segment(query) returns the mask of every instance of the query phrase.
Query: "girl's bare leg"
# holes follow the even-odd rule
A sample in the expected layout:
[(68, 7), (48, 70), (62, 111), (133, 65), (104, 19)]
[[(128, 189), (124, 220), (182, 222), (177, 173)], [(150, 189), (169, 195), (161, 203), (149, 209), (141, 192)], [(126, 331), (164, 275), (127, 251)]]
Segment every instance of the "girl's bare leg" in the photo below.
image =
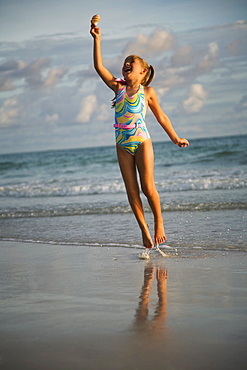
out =
[(152, 211), (154, 216), (154, 234), (155, 244), (159, 244), (163, 243), (166, 239), (164, 228), (159, 195), (156, 189), (154, 181), (154, 156), (152, 143), (151, 139), (147, 139), (147, 140), (143, 142), (136, 153), (135, 158), (136, 164), (139, 172), (141, 183), (142, 190), (147, 198)]
[(142, 233), (143, 245), (147, 248), (153, 248), (153, 243), (146, 220), (145, 219), (143, 207), (140, 195), (140, 191), (137, 178), (137, 173), (136, 168), (135, 157), (128, 153), (124, 148), (117, 144), (116, 149), (117, 147), (117, 154), (120, 168), (125, 185), (128, 198), (131, 207), (139, 225)]

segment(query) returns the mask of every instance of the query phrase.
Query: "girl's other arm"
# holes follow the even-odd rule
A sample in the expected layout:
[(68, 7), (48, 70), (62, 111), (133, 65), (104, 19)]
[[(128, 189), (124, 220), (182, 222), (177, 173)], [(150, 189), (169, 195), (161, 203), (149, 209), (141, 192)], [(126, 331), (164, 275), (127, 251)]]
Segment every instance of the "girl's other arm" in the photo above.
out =
[(162, 127), (166, 132), (170, 138), (174, 143), (175, 144), (181, 147), (185, 147), (189, 145), (189, 143), (186, 139), (182, 138), (179, 138), (170, 121), (168, 117), (163, 111), (158, 102), (157, 96), (155, 90), (151, 87), (146, 87), (145, 90), (145, 96), (148, 102), (148, 104), (151, 110)]
[(100, 28), (98, 27), (92, 26), (90, 32), (92, 36), (94, 39), (93, 51), (93, 55), (94, 67), (97, 72), (101, 78), (106, 84), (109, 87), (114, 91), (116, 92), (117, 83), (115, 80), (115, 78), (111, 73), (103, 64), (103, 60), (101, 50), (101, 35)]

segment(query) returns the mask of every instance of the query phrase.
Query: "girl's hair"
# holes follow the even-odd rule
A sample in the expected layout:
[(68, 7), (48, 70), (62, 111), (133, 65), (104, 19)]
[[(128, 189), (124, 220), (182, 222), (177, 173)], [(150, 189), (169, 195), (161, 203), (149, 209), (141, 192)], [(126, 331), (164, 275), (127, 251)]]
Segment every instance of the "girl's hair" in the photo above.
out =
[(152, 81), (154, 77), (155, 71), (153, 66), (148, 64), (145, 60), (140, 57), (135, 55), (132, 55), (128, 57), (128, 58), (132, 57), (134, 60), (137, 59), (139, 60), (141, 64), (144, 69), (147, 69), (147, 72), (142, 82), (143, 87), (144, 86), (148, 86)]
[[(136, 55), (130, 55), (124, 60), (129, 59), (135, 60), (137, 59), (139, 60), (141, 64), (144, 69), (147, 69), (147, 73), (145, 75), (143, 80), (141, 84), (144, 86), (148, 86), (152, 81), (154, 77), (155, 71), (153, 66), (148, 64), (145, 60), (140, 57)], [(112, 100), (112, 108), (114, 108), (116, 103), (116, 95)]]

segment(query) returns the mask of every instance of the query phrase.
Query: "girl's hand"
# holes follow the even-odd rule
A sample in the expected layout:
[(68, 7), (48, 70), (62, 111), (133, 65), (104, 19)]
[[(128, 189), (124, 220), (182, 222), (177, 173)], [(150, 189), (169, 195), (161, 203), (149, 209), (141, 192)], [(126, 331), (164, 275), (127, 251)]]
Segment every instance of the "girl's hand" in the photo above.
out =
[(178, 142), (176, 144), (180, 147), (185, 147), (189, 146), (189, 143), (186, 139), (182, 138), (178, 138)]
[(97, 27), (93, 24), (91, 24), (90, 34), (91, 34), (94, 39), (97, 39), (101, 37), (101, 32), (99, 27)]

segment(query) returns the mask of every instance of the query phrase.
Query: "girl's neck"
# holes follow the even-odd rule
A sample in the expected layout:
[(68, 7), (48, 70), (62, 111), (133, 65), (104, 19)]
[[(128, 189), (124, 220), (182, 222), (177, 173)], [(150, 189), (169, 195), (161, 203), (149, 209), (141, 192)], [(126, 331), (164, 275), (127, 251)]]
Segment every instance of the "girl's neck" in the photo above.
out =
[(139, 87), (141, 83), (141, 81), (137, 80), (133, 80), (127, 79), (126, 81), (125, 79), (126, 85), (129, 89), (135, 89), (139, 88)]
[(140, 85), (141, 84), (135, 85), (128, 85), (127, 83), (126, 88), (126, 92), (129, 97), (133, 96), (139, 91)]

